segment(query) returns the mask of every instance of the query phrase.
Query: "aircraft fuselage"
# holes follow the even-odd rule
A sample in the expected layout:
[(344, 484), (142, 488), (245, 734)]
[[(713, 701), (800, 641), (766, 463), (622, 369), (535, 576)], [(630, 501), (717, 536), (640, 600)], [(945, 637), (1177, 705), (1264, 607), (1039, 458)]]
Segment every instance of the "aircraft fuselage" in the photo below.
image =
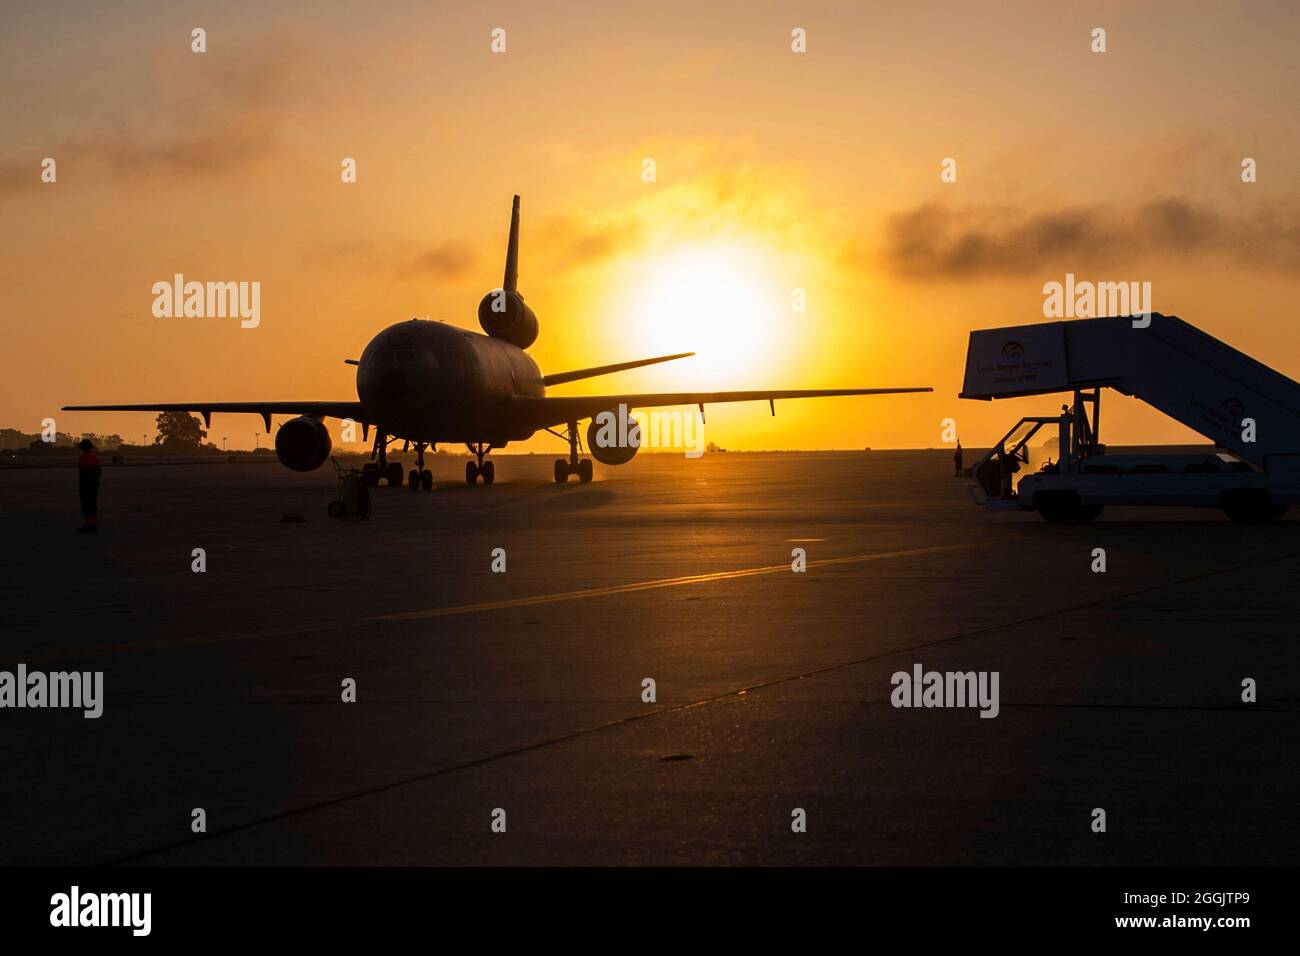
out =
[(546, 392), (538, 365), (522, 350), (498, 339), (439, 322), (414, 319), (387, 327), (370, 341), (360, 358), (357, 370), (357, 392), (369, 422), (390, 435), (415, 442), (438, 443), (486, 442), (497, 445), (528, 438), (534, 430), (511, 415), (511, 403), (516, 396), (542, 397)]

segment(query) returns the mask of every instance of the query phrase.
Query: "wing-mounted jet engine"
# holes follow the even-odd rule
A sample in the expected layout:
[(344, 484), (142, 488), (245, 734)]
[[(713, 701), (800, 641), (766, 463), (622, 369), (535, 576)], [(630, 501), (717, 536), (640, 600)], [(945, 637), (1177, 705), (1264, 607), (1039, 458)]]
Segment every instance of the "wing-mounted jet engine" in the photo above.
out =
[(586, 447), (593, 458), (605, 465), (621, 465), (630, 462), (637, 452), (641, 442), (640, 427), (636, 419), (628, 416), (626, 406), (621, 410), (604, 411), (592, 417), (586, 432)]
[(332, 448), (332, 441), (327, 428), (319, 418), (305, 415), (294, 418), (280, 426), (275, 435), (275, 451), (281, 463), (293, 470), (303, 472), (311, 471), (321, 466), (328, 458)]

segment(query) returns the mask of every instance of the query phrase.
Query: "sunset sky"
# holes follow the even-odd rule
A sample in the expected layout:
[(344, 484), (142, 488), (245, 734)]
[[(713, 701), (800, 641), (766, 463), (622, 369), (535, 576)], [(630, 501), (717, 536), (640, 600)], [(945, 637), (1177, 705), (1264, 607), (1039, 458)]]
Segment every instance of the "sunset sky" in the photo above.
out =
[[(992, 443), (1022, 414), (1054, 412), (1056, 397), (987, 404), (958, 400), (969, 329), (1043, 321), (1043, 283), (1065, 278), (1151, 281), (1155, 310), (1178, 315), (1298, 379), (1300, 346), (1294, 303), (1300, 288), (1299, 14), (1294, 3), (598, 3), (110, 3), (4, 4), (0, 29), (0, 292), (6, 357), (0, 425), (35, 432), (49, 415), (63, 432), (152, 433), (152, 415), (58, 413), (66, 403), (355, 399), (353, 359), (386, 324), (425, 315), (476, 330), (476, 302), (500, 281), (511, 194), (523, 195), (520, 287), (542, 322), (533, 356), (546, 372), (695, 349), (697, 358), (554, 388), (552, 394), (724, 388), (934, 385), (934, 395), (818, 400), (710, 408), (707, 439), (734, 449), (940, 446), (941, 420), (955, 417), (964, 444)], [(246, 330), (232, 319), (155, 319), (151, 286), (174, 276), (262, 283), (261, 326)], [(1195, 436), (1153, 410), (1113, 395), (1103, 419), (1108, 442), (1185, 441)], [(251, 448), (256, 416), (217, 416), (209, 437)], [(342, 158), (357, 159), (358, 183), (340, 182)], [(42, 158), (57, 159), (57, 183), (41, 183)], [(192, 28), (207, 30), (207, 53), (191, 53)], [(1258, 182), (1242, 183), (1242, 158), (1257, 160)], [(957, 160), (957, 182), (940, 182), (943, 158)], [(793, 28), (807, 30), (807, 53), (791, 52)], [(506, 29), (507, 52), (489, 50), (494, 27)], [(1106, 28), (1107, 52), (1091, 52), (1093, 28)], [(807, 290), (807, 312), (791, 310), (793, 288)], [(544, 434), (523, 448), (560, 451)], [(642, 182), (644, 159), (656, 161), (656, 182)]]

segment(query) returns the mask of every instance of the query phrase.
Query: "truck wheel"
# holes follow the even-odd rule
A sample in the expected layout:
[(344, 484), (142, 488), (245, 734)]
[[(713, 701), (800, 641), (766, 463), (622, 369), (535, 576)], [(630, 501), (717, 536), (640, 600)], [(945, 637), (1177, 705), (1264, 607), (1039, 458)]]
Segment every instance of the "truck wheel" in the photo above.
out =
[(1224, 492), (1221, 498), (1221, 505), (1227, 517), (1234, 522), (1253, 524), (1261, 524), (1270, 523), (1279, 519), (1285, 514), (1288, 506), (1284, 503), (1273, 503), (1270, 499), (1268, 493), (1263, 491)]
[(1089, 523), (1095, 520), (1103, 511), (1104, 505), (1090, 505), (1088, 506), (1080, 506), (1077, 510), (1075, 517), (1076, 520), (1082, 523)]
[(1034, 495), (1033, 502), (1035, 508), (1046, 521), (1055, 524), (1066, 524), (1076, 519), (1080, 509), (1080, 505), (1077, 494), (1070, 492), (1040, 492)]

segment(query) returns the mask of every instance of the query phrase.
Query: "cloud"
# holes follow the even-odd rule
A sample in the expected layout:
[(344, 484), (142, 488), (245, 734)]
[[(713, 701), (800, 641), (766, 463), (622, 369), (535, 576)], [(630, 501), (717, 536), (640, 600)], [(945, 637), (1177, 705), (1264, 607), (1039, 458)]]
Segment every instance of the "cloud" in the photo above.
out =
[[(1100, 205), (1071, 206), (1028, 213), (1008, 205), (953, 207), (928, 202), (887, 219), (879, 257), (890, 271), (902, 277), (963, 279), (1044, 271), (1075, 271), (1101, 265), (1195, 253), (1267, 268), (1294, 268), (1300, 264), (1300, 215), (1295, 211), (1270, 210), (1261, 214), (1228, 216), (1201, 202), (1176, 197), (1153, 200), (1128, 211)], [(868, 258), (859, 245), (845, 246), (844, 257), (850, 263)]]
[[(118, 179), (157, 186), (159, 179), (189, 179), (245, 171), (268, 158), (274, 150), (273, 132), (262, 124), (233, 121), (222, 127), (190, 135), (185, 134), (150, 139), (123, 132), (61, 143), (46, 153), (59, 163), (60, 182), (68, 182), (66, 170), (97, 163)], [(0, 163), (0, 193), (34, 192), (41, 187), (41, 157), (32, 156)]]
[(450, 241), (441, 243), (412, 257), (408, 257), (395, 273), (398, 278), (408, 278), (431, 277), (441, 279), (457, 278), (467, 274), (478, 260), (473, 249), (466, 243)]
[(111, 116), (104, 130), (48, 145), (38, 157), (34, 154), (0, 163), (0, 194), (40, 189), (40, 160), (49, 155), (57, 160), (61, 173), (70, 165), (81, 167), (97, 164), (119, 179), (156, 186), (160, 179), (193, 179), (246, 171), (273, 156), (282, 112), (278, 101), (299, 61), (297, 44), (284, 36), (210, 59), (187, 52), (158, 57), (151, 65), (150, 97), (137, 105), (137, 116), (122, 112)]
[(364, 274), (384, 274), (399, 280), (432, 278), (443, 280), (462, 278), (472, 273), (479, 257), (472, 245), (464, 241), (450, 240), (426, 245), (405, 240), (351, 237), (320, 242), (305, 248), (301, 260), (304, 267), (332, 272), (349, 271)]
[(576, 266), (593, 264), (625, 251), (643, 239), (643, 223), (633, 213), (623, 212), (596, 218), (582, 218), (574, 216), (559, 216), (548, 219), (540, 226), (537, 245), (544, 250), (548, 261)]
[(41, 185), (40, 178), (41, 171), (40, 160), (34, 158), (26, 160), (13, 160), (0, 164), (0, 194), (22, 191), (30, 187), (33, 191)]
[(73, 147), (72, 151), (100, 160), (118, 177), (155, 181), (160, 176), (178, 178), (219, 175), (244, 170), (270, 155), (273, 148), (273, 133), (260, 124), (233, 121), (220, 128), (193, 135), (184, 135), (150, 141), (126, 136), (107, 138)]
[[(524, 237), (530, 249), (535, 248), (551, 271), (595, 265), (614, 258), (665, 251), (683, 243), (733, 240), (758, 236), (773, 249), (806, 248), (816, 244), (817, 233), (825, 226), (789, 169), (743, 163), (732, 167), (677, 174), (670, 182), (647, 184), (618, 204), (595, 200), (589, 205), (605, 210), (596, 214), (551, 216), (538, 226), (536, 244)], [(583, 209), (581, 199), (571, 204)], [(707, 165), (697, 158), (693, 165)]]

